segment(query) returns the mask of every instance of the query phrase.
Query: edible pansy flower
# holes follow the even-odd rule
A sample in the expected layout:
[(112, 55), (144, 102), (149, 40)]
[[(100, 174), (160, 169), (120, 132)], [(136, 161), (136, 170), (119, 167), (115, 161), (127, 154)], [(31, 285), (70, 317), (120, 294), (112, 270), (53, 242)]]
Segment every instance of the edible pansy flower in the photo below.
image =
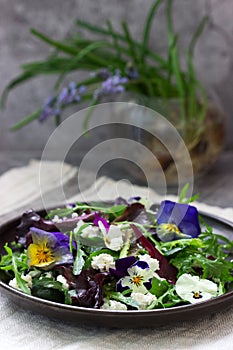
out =
[(119, 227), (116, 225), (110, 225), (107, 221), (96, 214), (95, 213), (95, 217), (94, 224), (99, 226), (99, 228), (103, 236), (106, 247), (110, 249), (115, 251), (119, 251), (122, 248), (123, 244), (123, 237), (122, 239), (123, 234)]
[(129, 289), (133, 291), (131, 292), (146, 294), (151, 287), (151, 280), (153, 276), (153, 271), (150, 269), (148, 264), (144, 261), (137, 261), (135, 264), (127, 269), (128, 276), (126, 276), (120, 279), (117, 283), (117, 289), (118, 291), (122, 291), (126, 289)]
[(144, 255), (139, 255), (138, 257), (140, 261), (144, 261), (148, 264), (150, 269), (154, 272), (158, 270), (159, 270), (159, 261), (156, 259), (152, 258), (147, 254), (142, 254)]
[(201, 279), (197, 276), (193, 276), (189, 274), (182, 274), (178, 279), (175, 286), (176, 292), (182, 299), (189, 302), (193, 304), (207, 300), (213, 298), (217, 296), (218, 290), (217, 284), (207, 279)]
[(157, 220), (158, 226), (156, 231), (159, 238), (164, 242), (185, 238), (193, 238), (197, 237), (201, 232), (200, 225), (198, 219), (198, 212), (196, 208), (187, 204), (183, 204), (177, 203), (167, 200), (162, 202), (157, 214)]
[(27, 251), (28, 263), (29, 267), (35, 267), (48, 269), (56, 265), (63, 264), (69, 264), (73, 263), (73, 256), (70, 251), (69, 244), (69, 237), (64, 234), (60, 232), (49, 232), (45, 231), (32, 227), (30, 230), (32, 238), (32, 243), (28, 247)]

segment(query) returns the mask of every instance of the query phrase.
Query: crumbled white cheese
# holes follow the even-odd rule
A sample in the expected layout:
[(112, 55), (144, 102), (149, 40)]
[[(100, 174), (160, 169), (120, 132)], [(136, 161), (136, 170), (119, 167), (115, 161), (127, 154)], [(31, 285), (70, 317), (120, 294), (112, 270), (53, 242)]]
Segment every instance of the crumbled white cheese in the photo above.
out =
[(127, 310), (127, 306), (124, 304), (120, 302), (113, 300), (106, 301), (105, 299), (103, 306), (102, 304), (101, 309), (110, 310)]
[(157, 300), (156, 296), (148, 292), (147, 294), (137, 293), (132, 291), (131, 296), (137, 303), (140, 310), (141, 309), (143, 310), (147, 308), (153, 302)]
[(72, 212), (72, 216), (71, 214), (72, 218), (78, 217), (78, 213), (74, 212), (73, 214)]
[(55, 215), (52, 220), (53, 222), (58, 223), (62, 222), (63, 220), (61, 218), (60, 219), (58, 215)]
[(115, 268), (115, 263), (113, 258), (110, 254), (104, 253), (93, 257), (91, 263), (92, 268), (97, 269), (98, 269), (102, 272), (107, 271), (109, 271), (109, 268)]
[[(25, 281), (27, 282), (28, 289), (29, 288), (33, 287), (32, 286), (32, 279), (31, 275), (27, 274), (28, 275), (23, 276), (25, 275), (21, 275), (21, 278)], [(10, 286), (16, 289), (21, 290), (21, 289), (18, 285), (15, 277), (14, 279), (10, 280), (9, 285)]]
[[(99, 228), (97, 226), (89, 225), (83, 229), (80, 235), (84, 238), (92, 238), (98, 236), (100, 236), (99, 232)], [(74, 233), (77, 233), (82, 226), (86, 224), (85, 223), (83, 220), (79, 220), (75, 229), (74, 228)]]
[(62, 275), (58, 275), (56, 279), (58, 282), (62, 283), (63, 288), (65, 289), (69, 289), (69, 284), (67, 282), (66, 278)]

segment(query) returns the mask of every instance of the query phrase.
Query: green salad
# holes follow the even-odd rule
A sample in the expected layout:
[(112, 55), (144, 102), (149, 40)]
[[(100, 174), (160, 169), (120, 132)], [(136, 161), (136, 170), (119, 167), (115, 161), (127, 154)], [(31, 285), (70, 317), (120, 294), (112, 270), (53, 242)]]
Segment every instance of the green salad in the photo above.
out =
[(15, 241), (6, 244), (0, 262), (0, 274), (9, 286), (27, 294), (59, 303), (88, 308), (111, 310), (146, 310), (166, 308), (202, 302), (226, 293), (229, 289), (233, 280), (233, 262), (231, 258), (233, 243), (226, 237), (213, 233), (213, 229), (204, 223), (195, 206), (189, 204), (183, 200), (176, 202), (165, 200), (158, 206), (149, 208), (146, 202), (139, 197), (134, 197), (127, 200), (118, 197), (113, 204), (85, 203), (73, 203), (63, 208), (58, 208), (49, 212), (45, 218), (32, 210), (26, 211), (22, 216), (20, 225), (16, 229)]

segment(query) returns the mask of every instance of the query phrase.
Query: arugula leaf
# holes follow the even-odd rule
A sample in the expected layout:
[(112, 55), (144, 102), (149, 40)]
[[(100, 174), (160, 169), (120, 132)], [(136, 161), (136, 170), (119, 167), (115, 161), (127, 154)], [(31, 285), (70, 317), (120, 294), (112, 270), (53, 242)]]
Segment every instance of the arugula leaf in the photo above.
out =
[(4, 247), (7, 253), (7, 255), (2, 257), (0, 264), (0, 269), (2, 270), (13, 271), (18, 287), (25, 293), (30, 295), (31, 291), (27, 284), (27, 282), (21, 277), (28, 268), (27, 263), (27, 258), (25, 253), (21, 253), (21, 254), (17, 253), (13, 253), (12, 249), (9, 247), (7, 243), (6, 243)]
[(138, 309), (139, 307), (138, 303), (131, 297), (124, 296), (122, 293), (118, 292), (114, 292), (110, 293), (108, 297), (110, 298), (108, 299), (113, 299), (117, 301), (121, 302), (127, 305)]
[(40, 298), (52, 301), (63, 303), (65, 302), (65, 296), (64, 289), (61, 282), (57, 281), (56, 282), (53, 278), (43, 277), (42, 278), (36, 279), (33, 282), (32, 291), (32, 295)]

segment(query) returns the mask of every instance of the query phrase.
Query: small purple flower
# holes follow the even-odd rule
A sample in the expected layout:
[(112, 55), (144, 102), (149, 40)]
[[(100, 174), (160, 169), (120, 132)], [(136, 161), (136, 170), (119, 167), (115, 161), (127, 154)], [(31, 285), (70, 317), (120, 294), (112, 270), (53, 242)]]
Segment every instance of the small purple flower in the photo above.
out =
[(196, 208), (187, 204), (183, 204), (177, 203), (167, 200), (162, 202), (157, 214), (157, 219), (158, 227), (156, 231), (159, 238), (164, 242), (184, 238), (193, 238), (198, 237), (201, 232), (201, 230), (198, 218), (198, 212)]
[(48, 118), (52, 116), (60, 116), (62, 108), (72, 103), (78, 103), (82, 100), (82, 96), (86, 91), (86, 87), (82, 84), (78, 89), (74, 82), (70, 82), (68, 86), (69, 87), (64, 87), (60, 92), (57, 97), (52, 96), (50, 97), (46, 100), (41, 113), (39, 117), (39, 122), (43, 122)]
[(101, 80), (105, 80), (109, 78), (111, 74), (107, 68), (103, 68), (99, 70), (96, 74)]
[(116, 70), (115, 75), (108, 76), (105, 81), (104, 80), (100, 88), (95, 91), (94, 96), (95, 99), (99, 99), (100, 97), (104, 96), (121, 92), (123, 92), (125, 89), (124, 85), (128, 82), (128, 78), (126, 77), (121, 77), (120, 75), (120, 71), (118, 70)]
[(56, 102), (56, 98), (53, 96), (51, 96), (47, 98), (42, 109), (42, 111), (39, 117), (39, 122), (43, 122), (48, 118), (51, 116), (58, 115), (60, 115), (60, 109), (58, 108), (57, 107), (55, 103)]
[(27, 253), (28, 257), (28, 263), (29, 267), (35, 267), (49, 269), (56, 265), (65, 264), (73, 264), (73, 256), (70, 251), (69, 242), (69, 237), (64, 234), (60, 232), (48, 232), (31, 226), (30, 230), (32, 238), (32, 243), (28, 247)]
[(138, 70), (132, 66), (128, 67), (125, 70), (127, 77), (132, 80), (134, 79), (138, 79), (139, 75)]

